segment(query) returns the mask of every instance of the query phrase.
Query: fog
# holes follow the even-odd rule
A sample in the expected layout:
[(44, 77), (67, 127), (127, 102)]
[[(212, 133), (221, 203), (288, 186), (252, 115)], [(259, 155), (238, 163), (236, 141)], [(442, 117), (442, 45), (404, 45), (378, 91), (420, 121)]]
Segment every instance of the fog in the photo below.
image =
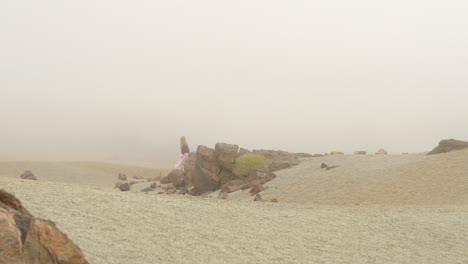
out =
[(464, 1), (401, 1), (343, 0), (295, 1), (261, 0), (222, 1), (216, 0), (178, 1), (50, 1), (25, 1), (4, 0), (0, 4), (0, 159), (110, 159), (173, 162), (178, 158), (180, 136), (185, 135), (192, 150), (198, 145), (214, 146), (216, 142), (234, 143), (247, 148), (283, 149), (289, 151), (315, 153), (363, 150), (373, 152), (383, 147), (391, 153), (428, 151), (444, 138), (468, 139), (468, 4)]

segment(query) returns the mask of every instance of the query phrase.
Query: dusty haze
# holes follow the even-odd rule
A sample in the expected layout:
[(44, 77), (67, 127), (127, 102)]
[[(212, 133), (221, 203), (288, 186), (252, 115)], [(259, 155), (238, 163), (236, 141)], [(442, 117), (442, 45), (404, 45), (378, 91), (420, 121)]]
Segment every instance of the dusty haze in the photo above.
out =
[(315, 153), (336, 150), (350, 152), (359, 149), (374, 151), (383, 146), (391, 153), (427, 151), (443, 138), (468, 139), (468, 16), (468, 6), (465, 1), (344, 1), (194, 1), (6, 1), (0, 4), (0, 159), (115, 159), (171, 162), (177, 160), (179, 136), (186, 135), (193, 150), (198, 144), (212, 145), (216, 142), (236, 143), (247, 148), (266, 148)]

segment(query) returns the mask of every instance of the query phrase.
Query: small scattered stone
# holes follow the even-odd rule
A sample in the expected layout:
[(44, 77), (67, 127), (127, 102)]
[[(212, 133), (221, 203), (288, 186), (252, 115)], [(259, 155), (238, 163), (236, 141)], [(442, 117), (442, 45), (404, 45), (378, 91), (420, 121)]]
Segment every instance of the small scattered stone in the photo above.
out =
[(280, 201), (276, 198), (274, 198), (270, 200), (270, 202), (277, 203)]
[(254, 201), (258, 202), (262, 202), (263, 200), (261, 196), (259, 195), (261, 194), (256, 194), (255, 199), (254, 197)]
[(130, 185), (127, 183), (122, 183), (118, 188), (122, 191), (129, 191), (130, 189)]
[(322, 169), (325, 168), (329, 167), (328, 166), (326, 163), (322, 163), (321, 166)]

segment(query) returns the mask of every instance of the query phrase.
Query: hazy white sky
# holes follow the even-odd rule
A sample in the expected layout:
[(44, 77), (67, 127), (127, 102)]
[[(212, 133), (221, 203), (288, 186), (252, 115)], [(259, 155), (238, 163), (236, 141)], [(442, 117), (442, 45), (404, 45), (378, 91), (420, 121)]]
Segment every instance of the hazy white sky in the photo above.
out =
[(268, 0), (119, 1), (113, 0), (51, 1), (29, 1), (3, 0), (0, 5), (0, 158), (29, 159), (45, 158), (60, 159), (122, 159), (156, 161), (177, 160), (179, 136), (186, 135), (193, 150), (200, 144), (211, 146), (216, 142), (236, 143), (247, 148), (264, 148), (317, 153), (335, 150), (349, 152), (360, 149), (373, 152), (382, 147), (393, 153), (427, 151), (443, 138), (468, 139), (468, 5), (466, 1), (403, 0), (399, 1), (348, 0), (290, 1)]

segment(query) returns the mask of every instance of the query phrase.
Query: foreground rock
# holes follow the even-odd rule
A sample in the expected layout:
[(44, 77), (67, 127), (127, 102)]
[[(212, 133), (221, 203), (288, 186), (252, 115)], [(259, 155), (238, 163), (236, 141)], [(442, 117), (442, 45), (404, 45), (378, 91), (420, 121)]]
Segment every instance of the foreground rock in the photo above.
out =
[(25, 209), (17, 198), (1, 189), (0, 192), (0, 263), (17, 264), (40, 264), (44, 263), (51, 264), (88, 264), (79, 247), (76, 245), (50, 221), (39, 219), (34, 217)]
[(196, 164), (194, 169), (192, 172), (192, 177), (193, 185), (196, 191), (196, 193), (201, 194), (211, 191), (214, 191), (218, 189), (220, 184), (220, 177), (219, 179), (220, 168), (218, 165), (215, 153), (215, 150), (204, 146), (199, 146), (196, 153)]
[(20, 177), (21, 179), (32, 180), (37, 180), (37, 179), (33, 173), (29, 170), (25, 171)]
[(467, 148), (468, 148), (468, 142), (453, 139), (449, 139), (447, 140), (443, 140), (439, 142), (439, 145), (430, 152), (427, 154), (430, 155), (436, 154), (447, 153), (452, 151), (461, 150)]

